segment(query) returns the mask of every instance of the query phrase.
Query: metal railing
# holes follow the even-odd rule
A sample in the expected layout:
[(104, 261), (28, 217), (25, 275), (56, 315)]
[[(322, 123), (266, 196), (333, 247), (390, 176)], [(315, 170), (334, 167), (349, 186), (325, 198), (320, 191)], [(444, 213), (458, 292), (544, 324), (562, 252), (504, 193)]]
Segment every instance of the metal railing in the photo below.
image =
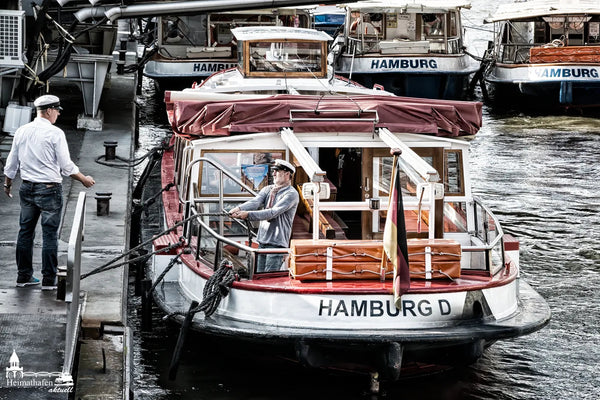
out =
[[(246, 267), (248, 272), (248, 279), (253, 279), (255, 267), (258, 255), (265, 254), (289, 254), (289, 248), (271, 248), (261, 249), (252, 247), (241, 243), (227, 237), (211, 228), (209, 224), (202, 220), (203, 215), (197, 211), (194, 206), (188, 203), (185, 208), (184, 220), (195, 215), (197, 217), (190, 220), (198, 224), (196, 230), (191, 222), (184, 225), (183, 235), (187, 239), (188, 243), (196, 243), (195, 259), (199, 259), (202, 245), (202, 232), (206, 232), (216, 241), (214, 249), (214, 260), (211, 261), (216, 268), (223, 256), (223, 245), (227, 245), (232, 246), (248, 254)], [(222, 223), (219, 223), (219, 230), (223, 229)], [(196, 241), (192, 240), (195, 236)]]
[[(498, 272), (505, 264), (505, 257), (503, 241), (504, 233), (498, 219), (487, 206), (486, 206), (477, 198), (473, 198), (472, 206), (473, 210), (474, 226), (475, 230), (469, 233), (473, 242), (478, 241), (482, 243), (480, 245), (462, 246), (462, 251), (472, 253), (482, 253), (484, 257), (483, 263), (486, 271), (489, 271), (492, 275)], [(494, 264), (494, 251), (498, 252), (498, 262)]]
[(76, 207), (68, 245), (66, 289), (65, 298), (67, 310), (66, 338), (65, 345), (65, 358), (61, 376), (58, 381), (63, 384), (73, 384), (72, 375), (72, 371), (74, 363), (77, 340), (80, 323), (79, 319), (81, 314), (80, 291), (81, 250), (84, 233), (86, 202), (86, 193), (80, 191)]

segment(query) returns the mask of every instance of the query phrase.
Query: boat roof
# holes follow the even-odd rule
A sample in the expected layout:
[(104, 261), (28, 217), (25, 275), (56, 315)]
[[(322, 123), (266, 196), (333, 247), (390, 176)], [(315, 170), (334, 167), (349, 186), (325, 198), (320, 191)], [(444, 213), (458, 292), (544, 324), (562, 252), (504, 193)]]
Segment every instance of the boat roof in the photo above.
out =
[(581, 15), (600, 14), (600, 3), (596, 0), (535, 0), (531, 1), (522, 1), (518, 2), (501, 4), (494, 14), (484, 19), (485, 24), (499, 21), (525, 19), (543, 16), (576, 14)]
[(231, 30), (236, 39), (244, 41), (251, 40), (301, 40), (324, 41), (334, 40), (331, 36), (324, 32), (312, 29), (285, 27), (278, 27), (258, 26), (256, 27), (243, 27), (235, 28)]
[(384, 127), (395, 133), (422, 133), (454, 137), (474, 134), (480, 129), (482, 122), (482, 103), (476, 102), (425, 99), (392, 96), (362, 95), (349, 98), (341, 96), (275, 95), (270, 97), (252, 98), (241, 100), (232, 95), (231, 101), (226, 98), (216, 101), (196, 99), (192, 100), (172, 100), (170, 94), (165, 93), (167, 112), (173, 131), (180, 135), (191, 137), (224, 136), (262, 132), (277, 132), (286, 127), (293, 128), (295, 132), (373, 132), (375, 128)]
[(452, 0), (448, 1), (440, 0), (405, 1), (389, 0), (376, 0), (372, 1), (365, 1), (350, 3), (339, 4), (338, 7), (347, 7), (353, 10), (362, 10), (366, 11), (371, 10), (382, 12), (387, 12), (384, 10), (389, 10), (391, 12), (401, 9), (405, 12), (433, 13), (438, 12), (444, 12), (455, 9), (462, 8), (470, 9), (472, 4), (468, 1)]

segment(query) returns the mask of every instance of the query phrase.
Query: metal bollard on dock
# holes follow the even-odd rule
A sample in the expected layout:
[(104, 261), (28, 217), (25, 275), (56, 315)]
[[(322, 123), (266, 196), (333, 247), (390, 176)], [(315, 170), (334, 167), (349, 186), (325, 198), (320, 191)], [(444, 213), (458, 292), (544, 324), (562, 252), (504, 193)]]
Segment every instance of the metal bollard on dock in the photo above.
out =
[(66, 290), (67, 270), (67, 266), (58, 266), (57, 279), (57, 292), (56, 296), (57, 300), (61, 300), (63, 301), (65, 300)]
[(116, 141), (104, 141), (105, 153), (105, 160), (115, 160), (116, 156), (116, 147), (118, 146), (118, 142)]
[(110, 213), (110, 201), (112, 194), (111, 192), (107, 192), (103, 193), (100, 192), (96, 192), (96, 194), (95, 198), (97, 201), (97, 216), (108, 216)]

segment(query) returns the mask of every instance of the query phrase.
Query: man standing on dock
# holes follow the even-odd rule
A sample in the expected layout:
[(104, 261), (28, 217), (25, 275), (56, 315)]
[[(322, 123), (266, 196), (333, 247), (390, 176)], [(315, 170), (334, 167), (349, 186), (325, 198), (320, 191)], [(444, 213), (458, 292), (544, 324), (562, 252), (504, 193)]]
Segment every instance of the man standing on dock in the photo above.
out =
[(58, 233), (63, 202), (62, 193), (62, 175), (69, 176), (79, 181), (88, 189), (96, 183), (92, 177), (83, 175), (71, 160), (64, 131), (54, 125), (62, 109), (59, 98), (53, 95), (44, 95), (33, 101), (37, 111), (37, 119), (19, 128), (15, 133), (11, 150), (7, 158), (4, 170), (5, 177), (4, 190), (7, 196), (12, 197), (11, 190), (13, 180), (19, 171), (22, 181), (19, 192), (21, 208), (20, 217), (20, 227), (16, 248), (16, 259), (18, 270), (17, 287), (24, 287), (39, 284), (39, 280), (33, 276), (32, 258), (36, 224), (41, 216), (43, 238), (42, 253), (42, 290), (51, 290), (56, 288)]

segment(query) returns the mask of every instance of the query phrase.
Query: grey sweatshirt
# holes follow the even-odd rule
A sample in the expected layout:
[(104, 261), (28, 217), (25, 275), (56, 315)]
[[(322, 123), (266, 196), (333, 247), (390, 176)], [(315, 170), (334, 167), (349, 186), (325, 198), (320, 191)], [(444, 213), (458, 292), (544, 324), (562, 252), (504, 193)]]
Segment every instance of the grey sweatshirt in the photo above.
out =
[(276, 194), (273, 206), (267, 209), (266, 206), (269, 198), (269, 194), (273, 185), (268, 185), (262, 189), (255, 198), (244, 203), (239, 206), (240, 210), (248, 211), (248, 220), (253, 221), (261, 220), (257, 237), (258, 244), (284, 247), (288, 247), (291, 234), (292, 226), (293, 221), (299, 201), (299, 196), (296, 190), (291, 186), (282, 189)]

